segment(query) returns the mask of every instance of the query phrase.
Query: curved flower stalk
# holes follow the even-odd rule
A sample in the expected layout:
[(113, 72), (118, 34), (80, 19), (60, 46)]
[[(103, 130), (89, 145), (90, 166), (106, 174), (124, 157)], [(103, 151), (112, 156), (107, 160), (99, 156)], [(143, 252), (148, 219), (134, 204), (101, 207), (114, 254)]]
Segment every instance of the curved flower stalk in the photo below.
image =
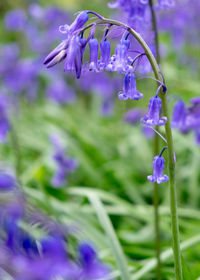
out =
[[(155, 123), (152, 122), (152, 126), (154, 124), (165, 125), (166, 138), (167, 142), (168, 150), (168, 167), (169, 171), (170, 193), (171, 210), (172, 226), (173, 246), (174, 254), (175, 270), (176, 280), (182, 280), (182, 275), (181, 260), (179, 240), (179, 230), (178, 223), (176, 190), (175, 181), (175, 169), (174, 152), (172, 135), (171, 130), (171, 126), (169, 118), (167, 100), (167, 94), (166, 87), (163, 83), (163, 77), (161, 73), (157, 62), (149, 47), (140, 34), (126, 24), (123, 23), (116, 20), (108, 19), (101, 16), (97, 16), (97, 19), (94, 19), (93, 22), (83, 26), (79, 29), (74, 31), (66, 40), (65, 46), (66, 52), (66, 56), (68, 56), (68, 51), (69, 47), (66, 46), (70, 43), (72, 39), (74, 42), (74, 36), (82, 36), (78, 38), (83, 38), (84, 34), (84, 31), (94, 26), (104, 26), (108, 29), (112, 26), (118, 26), (124, 29), (125, 34), (130, 34), (136, 39), (143, 49), (150, 63), (156, 79), (161, 85), (158, 90), (158, 94), (151, 100), (150, 111), (151, 114), (148, 115), (148, 119), (154, 120)], [(132, 85), (128, 79), (124, 86), (126, 96), (129, 89), (132, 89)], [(161, 169), (156, 171), (156, 178), (160, 178), (163, 167), (163, 161), (161, 160), (162, 165)], [(162, 104), (162, 107), (164, 118), (159, 119), (159, 114)], [(81, 47), (80, 40), (76, 40), (76, 44), (78, 44), (75, 48), (80, 50)], [(51, 58), (45, 59), (45, 64), (50, 62), (56, 56), (51, 56)], [(133, 67), (129, 61), (127, 61), (127, 67)], [(124, 54), (119, 57), (125, 58)], [(87, 45), (87, 43), (89, 38), (85, 41)], [(123, 68), (122, 72), (127, 70)], [(128, 72), (131, 73), (130, 68)], [(58, 55), (59, 51), (55, 54)], [(91, 13), (88, 10), (87, 13)], [(73, 65), (76, 63), (73, 61)], [(113, 71), (116, 71), (115, 67)], [(125, 75), (129, 75), (126, 72)], [(161, 161), (159, 159), (158, 163)], [(123, 64), (124, 62), (122, 58)], [(65, 66), (66, 68), (66, 61)]]

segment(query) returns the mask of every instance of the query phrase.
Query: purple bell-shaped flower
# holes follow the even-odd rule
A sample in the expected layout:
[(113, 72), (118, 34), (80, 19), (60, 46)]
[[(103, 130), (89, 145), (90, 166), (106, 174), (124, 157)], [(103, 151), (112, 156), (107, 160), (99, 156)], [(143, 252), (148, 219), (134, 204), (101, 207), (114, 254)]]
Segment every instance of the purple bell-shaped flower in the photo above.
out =
[(160, 112), (162, 105), (161, 106), (161, 101), (160, 97), (156, 96), (150, 99), (149, 106), (149, 111), (147, 115), (143, 118), (141, 120), (142, 123), (146, 125), (152, 126), (157, 125), (164, 125), (167, 121), (167, 117), (161, 117), (160, 119)]
[(111, 50), (111, 46), (109, 41), (105, 40), (102, 40), (100, 44), (101, 56), (99, 65), (100, 71), (103, 71), (107, 66), (109, 62), (110, 58)]
[(163, 173), (165, 166), (165, 161), (163, 157), (161, 156), (155, 156), (153, 162), (153, 175), (147, 176), (147, 179), (151, 182), (153, 183), (156, 182), (159, 184), (168, 181), (169, 177), (167, 175), (163, 175)]
[(93, 38), (89, 40), (90, 55), (90, 59), (89, 70), (91, 71), (98, 72), (98, 53), (99, 49), (98, 40), (95, 38)]
[(115, 51), (115, 55), (113, 55), (109, 64), (107, 68), (108, 71), (116, 71), (119, 73), (123, 73), (129, 71), (131, 67), (132, 66), (128, 65), (128, 50), (130, 46), (130, 41), (127, 39), (123, 39), (117, 46)]
[(138, 100), (143, 98), (143, 94), (139, 92), (136, 88), (136, 82), (135, 75), (132, 73), (126, 73), (124, 77), (124, 80), (123, 91), (119, 92), (118, 96), (120, 100), (125, 100), (129, 99)]

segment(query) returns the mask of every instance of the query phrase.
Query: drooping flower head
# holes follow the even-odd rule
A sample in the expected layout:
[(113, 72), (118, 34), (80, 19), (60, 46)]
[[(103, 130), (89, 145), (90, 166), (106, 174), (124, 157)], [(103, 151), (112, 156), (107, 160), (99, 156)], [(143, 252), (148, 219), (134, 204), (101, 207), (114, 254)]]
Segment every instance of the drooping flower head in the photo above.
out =
[(153, 162), (153, 175), (147, 176), (147, 178), (150, 182), (155, 183), (153, 182), (157, 182), (158, 184), (166, 182), (169, 179), (167, 175), (163, 175), (163, 173), (165, 166), (165, 161), (163, 157), (161, 156), (155, 156)]
[(161, 117), (160, 119), (160, 112), (162, 107), (161, 103), (161, 99), (156, 94), (156, 96), (151, 98), (149, 104), (149, 111), (148, 113), (141, 121), (143, 124), (151, 126), (158, 125), (163, 125), (167, 122), (167, 118), (165, 117)]

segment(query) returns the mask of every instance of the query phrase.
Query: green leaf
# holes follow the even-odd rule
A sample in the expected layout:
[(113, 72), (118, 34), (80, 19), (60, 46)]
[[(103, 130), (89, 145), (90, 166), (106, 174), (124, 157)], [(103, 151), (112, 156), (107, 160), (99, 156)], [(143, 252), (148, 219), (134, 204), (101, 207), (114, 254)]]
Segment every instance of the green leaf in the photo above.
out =
[(117, 266), (121, 273), (121, 279), (124, 280), (131, 280), (128, 268), (128, 265), (124, 254), (122, 248), (116, 235), (114, 229), (110, 220), (107, 214), (101, 201), (97, 195), (93, 193), (90, 193), (88, 197), (95, 210), (99, 220), (109, 240), (109, 243), (114, 256), (116, 260)]
[(183, 257), (181, 258), (182, 260), (182, 266), (183, 280), (194, 280), (196, 279), (192, 278), (191, 272), (188, 266)]

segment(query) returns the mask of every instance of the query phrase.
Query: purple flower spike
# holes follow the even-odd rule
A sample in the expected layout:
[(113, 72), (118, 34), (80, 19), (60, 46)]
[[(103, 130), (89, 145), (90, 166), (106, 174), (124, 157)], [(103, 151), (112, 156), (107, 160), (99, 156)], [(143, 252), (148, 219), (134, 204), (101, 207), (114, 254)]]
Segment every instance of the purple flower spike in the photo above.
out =
[(167, 118), (165, 117), (161, 117), (160, 119), (160, 112), (162, 105), (161, 106), (161, 101), (160, 97), (156, 96), (150, 99), (149, 106), (149, 111), (147, 115), (141, 120), (142, 123), (149, 126), (159, 125), (163, 125), (167, 122)]
[(118, 96), (120, 100), (125, 100), (129, 99), (138, 100), (143, 98), (143, 94), (139, 92), (136, 88), (136, 82), (135, 75), (132, 73), (126, 73), (124, 77), (124, 82), (123, 91), (119, 92)]
[(184, 124), (186, 119), (186, 113), (187, 115), (185, 104), (182, 100), (178, 100), (180, 101), (177, 101), (174, 107), (172, 120), (171, 124), (173, 128), (177, 128), (177, 129), (181, 128)]
[(90, 61), (89, 70), (92, 71), (96, 72), (98, 71), (97, 67), (98, 59), (98, 49), (99, 51), (98, 40), (95, 38), (93, 38), (89, 40), (90, 54)]
[(100, 64), (99, 66), (101, 71), (103, 71), (104, 67), (105, 69), (108, 64), (110, 59), (111, 50), (111, 46), (109, 41), (105, 40), (103, 40), (100, 44), (101, 56), (100, 60)]
[(163, 157), (161, 156), (155, 156), (153, 162), (153, 175), (147, 176), (147, 179), (151, 182), (153, 183), (156, 182), (159, 184), (168, 181), (169, 177), (167, 175), (163, 175), (163, 173), (165, 166), (165, 161)]

